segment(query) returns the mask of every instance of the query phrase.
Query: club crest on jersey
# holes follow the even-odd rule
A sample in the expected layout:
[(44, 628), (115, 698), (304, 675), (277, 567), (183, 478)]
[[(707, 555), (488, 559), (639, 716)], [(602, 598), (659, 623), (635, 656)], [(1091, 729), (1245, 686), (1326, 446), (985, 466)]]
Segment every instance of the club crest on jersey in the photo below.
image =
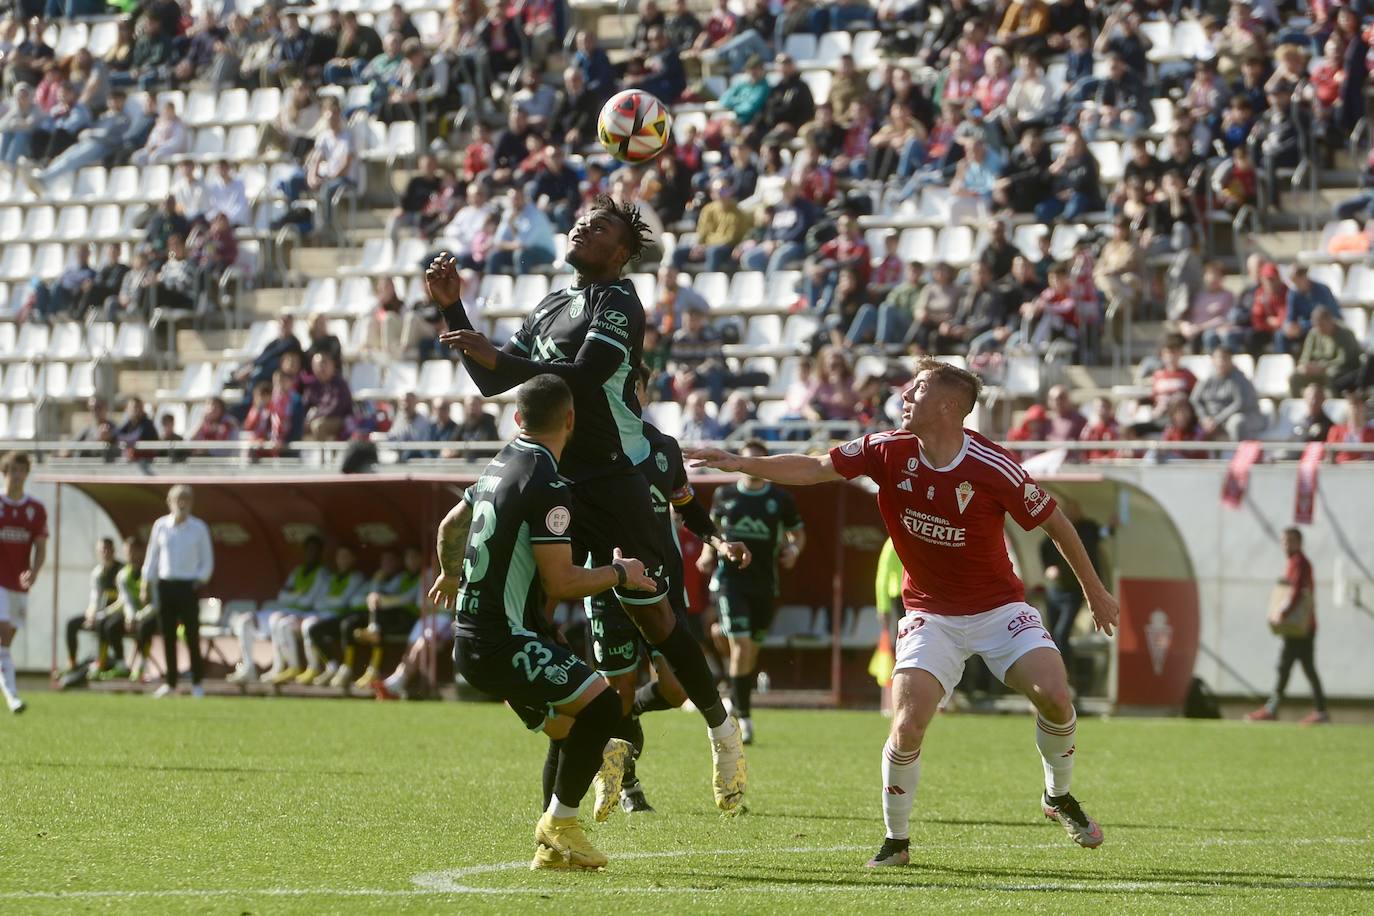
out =
[(577, 319), (582, 315), (584, 308), (584, 300), (580, 295), (571, 299), (568, 314), (571, 319)]
[(974, 490), (972, 486), (967, 480), (960, 483), (956, 489), (956, 496), (958, 509), (961, 514), (965, 511), (974, 494)]
[(928, 487), (926, 495), (928, 500), (933, 500), (935, 493), (935, 488), (933, 485)]
[(911, 457), (907, 459), (906, 472), (910, 474), (914, 474), (918, 471), (919, 465), (919, 459), (915, 457)]
[(660, 473), (666, 473), (668, 468), (668, 463), (666, 455), (661, 452), (655, 454), (655, 464)]
[(1024, 487), (1023, 495), (1026, 509), (1031, 516), (1036, 516), (1043, 510), (1050, 500), (1049, 494), (1033, 482), (1027, 482)]
[(25, 509), (27, 520), (32, 521), (35, 514), (35, 510), (33, 506), (29, 505)]

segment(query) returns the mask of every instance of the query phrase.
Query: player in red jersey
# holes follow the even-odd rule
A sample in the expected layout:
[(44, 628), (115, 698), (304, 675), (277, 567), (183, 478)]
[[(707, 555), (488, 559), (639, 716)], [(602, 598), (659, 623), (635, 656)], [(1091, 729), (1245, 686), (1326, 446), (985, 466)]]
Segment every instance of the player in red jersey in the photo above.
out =
[(48, 533), (45, 507), (39, 501), (26, 495), (24, 491), (31, 464), (28, 453), (14, 451), (0, 459), (0, 468), (3, 472), (4, 492), (0, 497), (0, 688), (10, 711), (16, 714), (23, 712), (26, 704), (18, 697), (15, 668), (10, 649), (18, 626), (25, 619), (28, 594), (45, 562)]
[(1043, 814), (1061, 824), (1076, 843), (1089, 848), (1100, 845), (1104, 834), (1068, 791), (1074, 761), (1076, 716), (1063, 662), (1036, 609), (1024, 601), (1024, 586), (1014, 573), (1004, 540), (1004, 518), (1009, 513), (1026, 531), (1040, 526), (1054, 541), (1080, 581), (1097, 626), (1110, 636), (1119, 616), (1118, 604), (1097, 576), (1074, 528), (1053, 500), (1002, 448), (962, 425), (975, 404), (982, 384), (972, 373), (927, 358), (903, 396), (903, 428), (853, 439), (822, 456), (780, 455), (747, 458), (712, 449), (685, 452), (696, 464), (751, 475), (787, 485), (805, 485), (868, 476), (878, 485), (878, 505), (903, 567), (904, 618), (900, 624), (892, 689), (895, 712), (882, 763), (885, 842), (867, 867), (908, 864), (909, 820), (919, 776), (922, 740), (932, 717), (958, 683), (967, 657), (978, 654), (1004, 683), (1026, 696), (1038, 710), (1035, 738), (1044, 763)]

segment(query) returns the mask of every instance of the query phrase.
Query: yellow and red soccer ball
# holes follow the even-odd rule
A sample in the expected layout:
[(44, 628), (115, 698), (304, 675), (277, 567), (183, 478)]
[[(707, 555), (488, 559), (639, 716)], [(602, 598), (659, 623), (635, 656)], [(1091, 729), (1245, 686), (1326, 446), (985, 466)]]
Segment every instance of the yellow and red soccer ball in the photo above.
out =
[(646, 162), (661, 153), (668, 143), (671, 135), (672, 118), (666, 106), (653, 95), (638, 89), (630, 89), (618, 93), (608, 100), (601, 111), (598, 121), (598, 140), (611, 156), (623, 162), (634, 164)]

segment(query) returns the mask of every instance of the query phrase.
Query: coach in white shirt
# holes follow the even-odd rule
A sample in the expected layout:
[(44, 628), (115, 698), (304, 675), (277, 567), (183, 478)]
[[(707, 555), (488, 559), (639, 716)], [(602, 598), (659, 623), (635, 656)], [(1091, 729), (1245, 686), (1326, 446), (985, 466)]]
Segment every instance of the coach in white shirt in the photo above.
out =
[(208, 527), (203, 520), (190, 515), (193, 499), (191, 487), (177, 484), (168, 493), (169, 514), (157, 519), (152, 527), (142, 571), (142, 601), (148, 602), (151, 588), (153, 601), (160, 617), (166, 663), (166, 680), (153, 696), (160, 698), (175, 692), (178, 675), (176, 637), (178, 624), (183, 625), (190, 661), (194, 696), (204, 696), (201, 685), (203, 665), (199, 645), (199, 606), (197, 592), (209, 579), (213, 571), (213, 549)]

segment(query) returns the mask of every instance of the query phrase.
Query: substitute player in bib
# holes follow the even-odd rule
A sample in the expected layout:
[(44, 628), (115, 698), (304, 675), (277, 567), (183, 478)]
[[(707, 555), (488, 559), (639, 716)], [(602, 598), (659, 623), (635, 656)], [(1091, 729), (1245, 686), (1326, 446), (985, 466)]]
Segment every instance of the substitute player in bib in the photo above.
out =
[(651, 595), (633, 595), (617, 589), (617, 598), (647, 641), (667, 660), (684, 689), (705, 718), (712, 746), (714, 802), (727, 813), (740, 811), (748, 777), (739, 730), (724, 708), (700, 646), (672, 610), (664, 577), (668, 549), (654, 515), (648, 484), (634, 468), (650, 454), (634, 389), (634, 371), (641, 362), (645, 317), (633, 284), (620, 275), (650, 241), (637, 209), (600, 196), (571, 230), (566, 258), (576, 271), (572, 286), (546, 295), (501, 350), (474, 329), (460, 301), (461, 286), (454, 258), (441, 254), (425, 273), (431, 297), (442, 309), (450, 331), (440, 338), (462, 352), (466, 368), (483, 395), (494, 396), (544, 372), (563, 378), (572, 391), (579, 422), (560, 467), (570, 483), (576, 505), (573, 544), (599, 567), (609, 563), (614, 545), (643, 560), (660, 585)]
[(27, 707), (18, 694), (15, 667), (10, 648), (19, 626), (26, 618), (28, 594), (45, 562), (48, 533), (46, 511), (42, 503), (24, 493), (31, 465), (28, 453), (13, 451), (0, 458), (0, 467), (3, 471), (4, 492), (0, 499), (0, 686), (9, 710), (17, 715)]
[(1038, 710), (1035, 738), (1044, 766), (1043, 814), (1059, 822), (1078, 845), (1095, 848), (1103, 842), (1103, 832), (1069, 792), (1075, 749), (1076, 717), (1063, 663), (1036, 610), (1024, 602), (1024, 587), (1014, 573), (1005, 545), (1004, 518), (1009, 513), (1025, 530), (1040, 527), (1052, 538), (1080, 581), (1097, 626), (1110, 636), (1120, 616), (1117, 603), (1098, 577), (1074, 528), (1053, 500), (1002, 448), (962, 425), (976, 403), (982, 383), (971, 373), (927, 358), (903, 396), (902, 429), (857, 438), (821, 456), (740, 457), (713, 449), (687, 453), (701, 465), (740, 472), (786, 484), (805, 485), (868, 476), (878, 485), (878, 505), (906, 573), (903, 582), (904, 618), (899, 626), (893, 687), (894, 719), (882, 759), (885, 840), (868, 867), (908, 864), (910, 814), (919, 777), (923, 736), (937, 709), (958, 684), (966, 658), (977, 653), (1004, 683), (1026, 696)]
[[(712, 585), (717, 597), (721, 633), (728, 646), (728, 665), (735, 713), (739, 718), (744, 744), (752, 744), (754, 732), (750, 703), (757, 673), (759, 648), (773, 622), (778, 594), (778, 569), (791, 570), (805, 545), (805, 530), (792, 495), (763, 479), (746, 475), (736, 483), (719, 487), (713, 495), (711, 518), (723, 529), (727, 538), (747, 544), (755, 561), (744, 567), (721, 559), (717, 565), (715, 550), (707, 544), (697, 568), (714, 573)], [(758, 440), (749, 440), (740, 451), (751, 458), (768, 455), (767, 445)]]
[(437, 546), (441, 572), (429, 593), (436, 607), (455, 610), (455, 669), (476, 688), (505, 700), (532, 730), (543, 730), (551, 740), (545, 767), (545, 811), (535, 827), (536, 853), (532, 868), (601, 868), (607, 857), (590, 844), (578, 821), (578, 806), (604, 763), (618, 794), (621, 769), (631, 753), (629, 743), (612, 736), (621, 719), (620, 700), (606, 682), (565, 646), (545, 635), (548, 622), (541, 617), (544, 599), (573, 600), (611, 588), (651, 594), (659, 587), (638, 559), (624, 558), (616, 547), (609, 565), (588, 569), (573, 564), (570, 531), (575, 517), (569, 486), (559, 477), (559, 463), (574, 427), (573, 397), (565, 382), (545, 374), (522, 384), (517, 399), (520, 435), (500, 451), (441, 524)]

